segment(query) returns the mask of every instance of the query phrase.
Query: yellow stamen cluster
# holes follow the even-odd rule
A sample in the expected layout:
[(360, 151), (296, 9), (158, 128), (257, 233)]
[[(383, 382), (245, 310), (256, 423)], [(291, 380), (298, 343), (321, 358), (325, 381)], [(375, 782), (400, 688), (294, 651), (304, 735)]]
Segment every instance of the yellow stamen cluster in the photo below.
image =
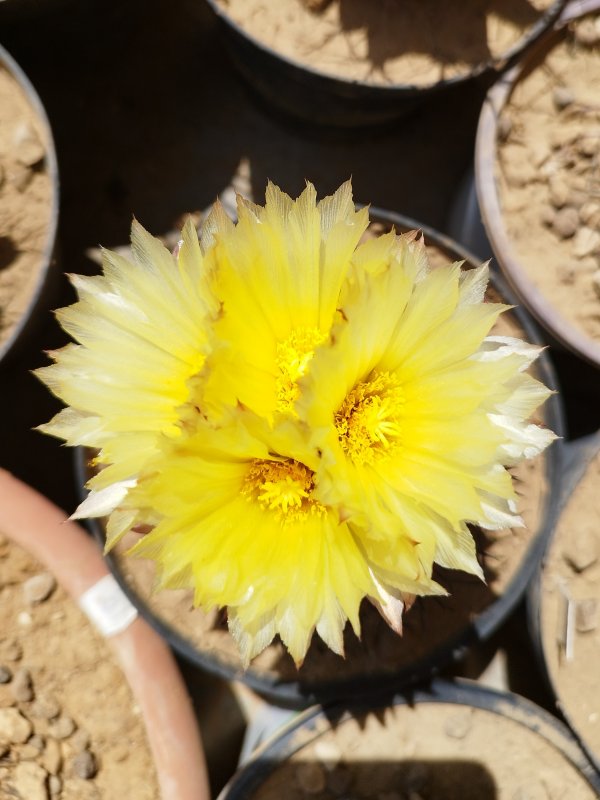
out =
[(285, 523), (312, 514), (322, 514), (325, 510), (321, 504), (312, 498), (312, 492), (314, 488), (314, 473), (303, 464), (292, 459), (272, 460), (255, 459), (252, 463), (245, 479), (242, 493), (251, 501), (257, 501), (263, 508), (275, 512), (280, 521)]
[(293, 407), (299, 396), (298, 380), (304, 375), (313, 356), (315, 348), (322, 344), (326, 337), (318, 328), (296, 328), (286, 340), (277, 344), (276, 364), (278, 369), (278, 375), (276, 383), (277, 401), (277, 410), (283, 413), (295, 413)]
[(398, 445), (401, 434), (400, 420), (404, 403), (404, 398), (397, 376), (388, 372), (374, 373), (368, 381), (359, 383), (349, 392), (335, 416), (335, 424), (342, 449), (355, 464), (371, 464), (383, 457), (388, 457)]

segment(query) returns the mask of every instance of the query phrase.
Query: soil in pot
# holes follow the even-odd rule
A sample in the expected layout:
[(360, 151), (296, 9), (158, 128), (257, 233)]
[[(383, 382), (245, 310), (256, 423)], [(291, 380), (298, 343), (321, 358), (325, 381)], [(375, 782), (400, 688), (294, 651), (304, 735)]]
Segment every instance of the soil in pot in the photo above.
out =
[[(600, 452), (589, 465), (562, 512), (543, 572), (541, 598), (541, 626), (543, 650), (548, 670), (561, 707), (600, 765), (600, 500), (598, 496), (600, 481)], [(567, 623), (571, 630), (567, 638)]]
[[(404, 632), (401, 638), (393, 632), (369, 603), (364, 602), (361, 613), (362, 641), (358, 641), (348, 624), (345, 637), (346, 659), (336, 656), (315, 635), (303, 666), (298, 670), (278, 639), (254, 660), (245, 676), (265, 690), (274, 684), (276, 694), (283, 685), (300, 681), (303, 693), (309, 693), (321, 684), (337, 685), (367, 676), (392, 676), (432, 657), (436, 650), (448, 647), (453, 638), (461, 636), (475, 617), (502, 594), (522, 564), (532, 539), (539, 529), (548, 495), (546, 480), (546, 460), (543, 454), (538, 459), (518, 465), (514, 473), (520, 498), (519, 509), (526, 527), (495, 532), (474, 531), (487, 583), (466, 574), (440, 569), (437, 577), (451, 594), (445, 598), (419, 598), (404, 619)], [(126, 551), (138, 537), (132, 533), (123, 539), (112, 555), (125, 584), (142, 602), (156, 619), (189, 643), (204, 658), (231, 673), (241, 674), (242, 666), (235, 643), (227, 629), (224, 613), (203, 611), (192, 607), (192, 591), (176, 590), (153, 593), (154, 565), (152, 561), (125, 556)], [(495, 333), (502, 335), (525, 336), (514, 314), (509, 312), (500, 318)], [(429, 247), (431, 264), (449, 263), (449, 257), (439, 248)], [(375, 223), (371, 230), (381, 233), (382, 225)], [(344, 690), (334, 689), (332, 694), (342, 695)], [(498, 300), (490, 289), (490, 299)]]
[(19, 797), (29, 800), (112, 800), (126, 794), (136, 800), (159, 800), (160, 794), (143, 723), (124, 677), (109, 648), (76, 605), (48, 573), (23, 550), (0, 534), (0, 800), (14, 800)]
[(273, 800), (277, 798), (327, 800), (337, 797), (351, 797), (355, 800), (438, 800), (526, 800), (547, 800), (562, 797), (590, 800), (597, 795), (552, 739), (543, 738), (551, 732), (538, 723), (540, 734), (527, 726), (527, 711), (523, 711), (523, 721), (480, 708), (441, 702), (417, 703), (413, 705), (399, 705), (330, 724), (322, 717), (316, 719), (316, 730), (297, 729), (291, 758), (276, 764), (270, 759), (268, 749), (263, 755), (263, 775), (270, 769), (274, 770), (255, 791), (236, 793), (234, 783), (231, 798), (242, 796), (256, 800)]
[(517, 260), (526, 277), (558, 314), (592, 340), (600, 345), (600, 15), (591, 15), (572, 23), (541, 58), (536, 58), (532, 67), (517, 82), (500, 116), (495, 173), (503, 221)]
[(51, 178), (44, 162), (48, 146), (45, 129), (18, 82), (0, 58), (0, 349), (28, 308), (41, 277), (53, 209), (53, 191)]
[(446, 3), (439, 0), (293, 0), (280, 0), (276, 3), (266, 3), (262, 0), (217, 0), (218, 4), (245, 32), (262, 44), (293, 60), (327, 75), (379, 85), (404, 85), (429, 86), (438, 82), (465, 76), (486, 62), (498, 60), (517, 43), (553, 4), (553, 0), (465, 0), (459, 3)]

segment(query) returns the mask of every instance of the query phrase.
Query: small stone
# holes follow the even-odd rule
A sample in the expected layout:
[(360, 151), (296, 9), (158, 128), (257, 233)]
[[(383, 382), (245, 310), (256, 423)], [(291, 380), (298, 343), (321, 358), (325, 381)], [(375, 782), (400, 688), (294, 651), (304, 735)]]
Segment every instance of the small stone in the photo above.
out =
[(577, 265), (572, 261), (560, 263), (557, 267), (557, 275), (560, 282), (565, 285), (573, 285), (575, 281), (575, 277), (577, 273)]
[(319, 739), (313, 747), (315, 755), (321, 764), (330, 772), (342, 759), (342, 754), (339, 748), (334, 742), (323, 739)]
[(594, 230), (586, 226), (580, 227), (575, 236), (573, 246), (573, 252), (575, 256), (579, 258), (584, 257), (593, 253), (600, 249), (600, 232)]
[(48, 782), (48, 786), (50, 794), (52, 797), (56, 796), (60, 794), (62, 789), (62, 781), (59, 776), (54, 775), (50, 775)]
[(53, 737), (60, 740), (69, 738), (73, 734), (76, 729), (75, 721), (68, 716), (63, 716), (53, 723), (50, 729), (50, 732)]
[(52, 574), (45, 572), (34, 576), (28, 579), (23, 585), (23, 590), (26, 601), (30, 605), (36, 605), (43, 602), (48, 599), (56, 587), (56, 580)]
[(14, 698), (19, 702), (28, 702), (32, 700), (34, 696), (31, 674), (27, 668), (20, 668), (15, 673), (11, 685), (11, 692)]
[(577, 25), (574, 26), (574, 37), (577, 42), (585, 46), (594, 46), (600, 39), (600, 32), (593, 18), (580, 20)]
[(87, 780), (91, 779), (96, 775), (97, 769), (96, 761), (93, 755), (90, 751), (85, 750), (78, 754), (72, 761), (72, 771), (80, 778)]
[(576, 628), (578, 632), (583, 633), (591, 632), (597, 628), (600, 620), (598, 599), (594, 598), (588, 598), (576, 602), (576, 612), (575, 616), (576, 622)]
[(567, 202), (569, 195), (569, 188), (565, 181), (558, 176), (552, 176), (550, 179), (548, 184), (549, 188), (550, 199), (553, 206), (558, 209), (562, 208)]
[(468, 711), (461, 712), (463, 711), (450, 715), (444, 725), (444, 731), (448, 737), (456, 739), (464, 739), (468, 734), (472, 727), (471, 713)]
[(556, 211), (549, 206), (544, 206), (540, 211), (540, 220), (543, 225), (547, 227), (553, 227), (556, 216)]
[(569, 207), (562, 209), (555, 214), (553, 225), (553, 229), (560, 238), (564, 239), (571, 238), (578, 231), (579, 221), (579, 216), (576, 209)]
[(44, 750), (45, 746), (44, 739), (39, 734), (35, 734), (30, 737), (27, 743), (36, 749), (40, 754)]
[(306, 762), (298, 765), (296, 769), (296, 775), (298, 783), (301, 789), (308, 794), (317, 794), (323, 791), (326, 785), (326, 779), (324, 771), (318, 763), (312, 762)]
[(563, 551), (563, 557), (574, 570), (579, 573), (583, 572), (598, 560), (598, 543), (593, 532), (585, 528), (576, 532), (571, 538), (567, 546)]
[(31, 169), (23, 165), (17, 165), (12, 171), (12, 182), (15, 188), (21, 193), (25, 191), (29, 185), (33, 177), (33, 173)]
[(22, 657), (22, 648), (19, 642), (15, 639), (5, 639), (0, 641), (0, 657), (7, 661), (12, 662), (19, 661)]
[(25, 611), (20, 611), (17, 616), (17, 622), (20, 626), (24, 627), (28, 627), (32, 624), (33, 620), (30, 614)]
[(82, 729), (78, 729), (73, 735), (70, 740), (69, 744), (71, 748), (74, 753), (78, 753), (88, 748), (90, 741), (90, 737), (88, 733)]
[(597, 227), (600, 223), (600, 203), (593, 201), (588, 201), (583, 204), (579, 210), (579, 215), (581, 220), (585, 225), (589, 225), (591, 227)]
[(0, 708), (0, 740), (6, 741), (10, 743), (19, 744), (25, 743), (32, 733), (32, 726), (29, 720), (24, 717), (17, 708)]
[(47, 773), (42, 767), (35, 763), (31, 762), (21, 762), (14, 768), (13, 779), (13, 784), (19, 796), (28, 800), (47, 800), (48, 796), (46, 785)]
[(16, 748), (16, 751), (19, 757), (19, 760), (36, 760), (39, 756), (40, 752), (35, 746), (31, 745), (30, 740), (28, 740), (25, 744)]
[(48, 738), (43, 754), (41, 758), (41, 763), (48, 773), (52, 775), (56, 775), (59, 773), (62, 763), (62, 755), (59, 743), (54, 738)]
[(0, 684), (4, 684), (10, 682), (12, 678), (12, 673), (10, 669), (4, 665), (0, 665)]
[(561, 87), (556, 87), (553, 92), (553, 100), (555, 105), (558, 110), (562, 110), (573, 103), (575, 99), (575, 95), (569, 87), (563, 86)]
[(60, 715), (61, 707), (57, 701), (52, 696), (42, 696), (37, 698), (27, 712), (32, 718), (50, 720), (54, 719)]
[(599, 134), (590, 133), (579, 138), (577, 148), (579, 153), (587, 157), (593, 157), (598, 153), (600, 141)]
[(327, 786), (335, 795), (341, 795), (348, 791), (354, 778), (351, 771), (347, 766), (340, 764), (331, 771), (327, 777)]
[(13, 132), (13, 146), (16, 153), (16, 157), (19, 162), (30, 167), (40, 162), (45, 157), (45, 149), (33, 127), (28, 122), (23, 121), (16, 126)]

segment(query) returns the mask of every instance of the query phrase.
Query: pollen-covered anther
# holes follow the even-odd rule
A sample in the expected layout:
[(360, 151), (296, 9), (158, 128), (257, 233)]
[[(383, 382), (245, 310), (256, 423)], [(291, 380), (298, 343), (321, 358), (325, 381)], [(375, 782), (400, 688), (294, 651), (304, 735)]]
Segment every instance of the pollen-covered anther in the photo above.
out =
[(357, 384), (347, 395), (335, 416), (335, 424), (342, 449), (355, 464), (371, 464), (380, 458), (389, 456), (399, 445), (401, 436), (401, 420), (404, 403), (404, 396), (398, 379), (394, 374), (387, 372), (373, 373), (369, 380)]
[(305, 373), (316, 347), (323, 343), (326, 337), (324, 333), (317, 328), (296, 328), (286, 340), (277, 344), (276, 361), (278, 372), (276, 383), (277, 401), (277, 411), (284, 413), (293, 413), (293, 406), (299, 395), (298, 381)]
[(325, 512), (324, 507), (312, 497), (314, 486), (314, 473), (303, 464), (292, 459), (274, 460), (254, 460), (246, 476), (242, 492), (249, 500), (258, 502), (264, 509), (275, 512), (284, 522), (311, 514), (321, 514)]

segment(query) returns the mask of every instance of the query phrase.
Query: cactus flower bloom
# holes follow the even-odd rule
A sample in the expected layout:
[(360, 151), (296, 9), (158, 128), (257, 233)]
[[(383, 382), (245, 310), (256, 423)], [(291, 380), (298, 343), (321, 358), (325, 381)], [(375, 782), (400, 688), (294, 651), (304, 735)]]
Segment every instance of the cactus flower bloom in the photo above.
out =
[(298, 665), (302, 662), (315, 630), (331, 649), (343, 655), (343, 630), (348, 620), (360, 636), (359, 607), (365, 597), (375, 604), (392, 628), (400, 633), (402, 612), (415, 595), (445, 593), (431, 577), (434, 563), (482, 576), (469, 524), (492, 528), (520, 525), (509, 467), (544, 450), (555, 435), (527, 420), (550, 392), (526, 372), (540, 349), (490, 331), (505, 305), (484, 302), (488, 268), (462, 271), (460, 264), (429, 270), (424, 243), (415, 235), (388, 234), (362, 242), (369, 214), (354, 209), (349, 183), (318, 203), (311, 184), (296, 201), (269, 184), (264, 208), (240, 199), (236, 224), (217, 205), (206, 220), (199, 242), (191, 223), (185, 226), (179, 251), (172, 256), (136, 223), (133, 229), (134, 264), (107, 252), (101, 278), (73, 278), (81, 300), (58, 314), (62, 324), (79, 342), (53, 354), (56, 364), (40, 370), (40, 376), (69, 406), (43, 429), (68, 441), (100, 449), (96, 462), (104, 468), (90, 482), (92, 492), (75, 514), (79, 516), (108, 515), (107, 547), (137, 525), (151, 526), (132, 551), (156, 562), (159, 588), (192, 588), (196, 606), (227, 608), (229, 626), (246, 664), (279, 635)]

